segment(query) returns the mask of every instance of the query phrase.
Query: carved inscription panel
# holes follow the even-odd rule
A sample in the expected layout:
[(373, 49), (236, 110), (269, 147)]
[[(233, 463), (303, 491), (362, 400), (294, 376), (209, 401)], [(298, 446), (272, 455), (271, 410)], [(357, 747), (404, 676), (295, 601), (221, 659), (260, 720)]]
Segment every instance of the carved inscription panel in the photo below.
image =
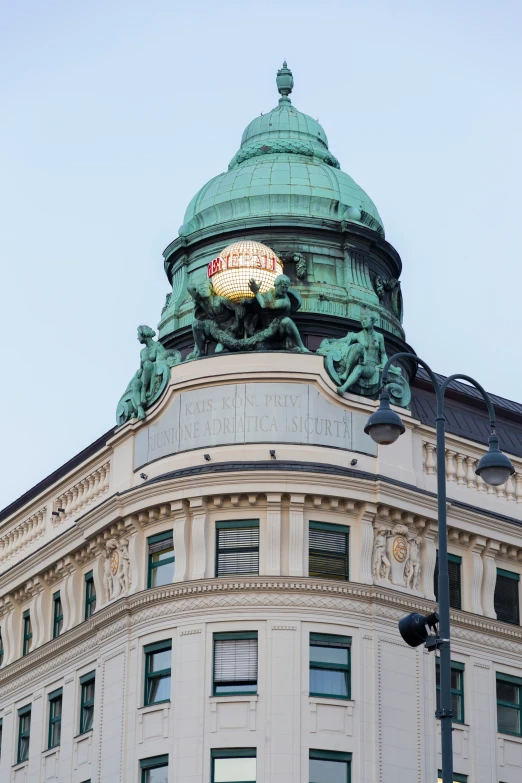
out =
[(329, 401), (319, 390), (310, 384), (288, 383), (248, 383), (223, 385), (207, 389), (192, 390), (178, 394), (157, 422), (139, 431), (135, 443), (134, 469), (138, 469), (149, 462), (178, 452), (221, 445), (248, 443), (289, 443), (326, 446), (360, 452), (375, 456), (378, 447), (363, 431), (367, 418), (364, 414), (350, 411)]

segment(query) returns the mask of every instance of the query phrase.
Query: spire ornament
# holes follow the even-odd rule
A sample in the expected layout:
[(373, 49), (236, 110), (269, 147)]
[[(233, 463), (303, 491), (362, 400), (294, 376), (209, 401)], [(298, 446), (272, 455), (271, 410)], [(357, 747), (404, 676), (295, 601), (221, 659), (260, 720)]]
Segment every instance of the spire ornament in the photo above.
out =
[(292, 72), (287, 66), (287, 62), (285, 60), (281, 69), (278, 70), (276, 80), (278, 90), (282, 97), (280, 98), (279, 102), (286, 102), (291, 103), (291, 102), (288, 96), (293, 90), (294, 82)]

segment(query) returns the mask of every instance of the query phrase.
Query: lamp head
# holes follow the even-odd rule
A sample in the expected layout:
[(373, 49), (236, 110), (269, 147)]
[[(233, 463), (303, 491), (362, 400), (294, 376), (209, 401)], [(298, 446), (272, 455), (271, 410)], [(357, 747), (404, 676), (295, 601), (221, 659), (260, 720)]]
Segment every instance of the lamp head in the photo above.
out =
[(480, 460), (475, 471), (475, 473), (483, 479), (486, 484), (493, 486), (499, 486), (505, 483), (509, 477), (516, 471), (508, 457), (499, 450), (499, 437), (495, 434), (491, 434), (489, 438), (489, 447), (488, 451)]
[(398, 624), (400, 633), (404, 641), (411, 647), (417, 647), (426, 642), (431, 630), (437, 635), (438, 629), (439, 615), (435, 613), (425, 616), (418, 613), (411, 613), (400, 620)]
[(380, 402), (379, 409), (372, 414), (369, 418), (364, 429), (365, 433), (369, 435), (375, 442), (381, 445), (389, 445), (393, 443), (405, 432), (405, 428), (399, 415), (390, 408), (390, 401), (388, 391), (383, 391), (379, 397)]

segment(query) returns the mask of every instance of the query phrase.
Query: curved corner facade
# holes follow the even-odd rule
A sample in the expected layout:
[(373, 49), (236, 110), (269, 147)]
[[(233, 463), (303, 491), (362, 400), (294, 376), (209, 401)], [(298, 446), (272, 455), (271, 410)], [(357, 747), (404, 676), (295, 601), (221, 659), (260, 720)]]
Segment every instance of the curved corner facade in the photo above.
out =
[[(271, 354), (210, 357), (174, 369), (168, 389), (143, 422), (132, 422), (117, 430), (104, 445), (2, 522), (0, 539), (2, 664), (0, 671), (0, 712), (3, 734), (0, 774), (1, 780), (62, 781), (211, 781), (235, 764), (233, 752), (255, 754), (255, 781), (309, 781), (309, 770), (350, 771), (352, 781), (436, 781), (439, 747), (436, 707), (436, 666), (433, 657), (403, 645), (396, 622), (405, 612), (433, 610), (437, 528), (434, 489), (434, 430), (405, 415), (406, 433), (399, 443), (378, 453), (361, 426), (376, 404), (358, 397), (339, 398), (318, 356), (292, 355), (275, 364)], [(469, 472), (484, 449), (455, 435), (448, 453), (450, 552), (457, 567), (460, 605), (453, 612), (453, 655), (461, 677), (462, 721), (455, 723), (455, 768), (469, 779), (520, 780), (519, 737), (497, 731), (497, 680), (516, 683), (521, 675), (521, 627), (495, 619), (496, 570), (520, 575), (521, 460), (514, 480), (492, 494)], [(60, 744), (49, 748), (52, 703), (60, 698)], [(21, 725), (31, 709), (27, 759), (19, 760)]]

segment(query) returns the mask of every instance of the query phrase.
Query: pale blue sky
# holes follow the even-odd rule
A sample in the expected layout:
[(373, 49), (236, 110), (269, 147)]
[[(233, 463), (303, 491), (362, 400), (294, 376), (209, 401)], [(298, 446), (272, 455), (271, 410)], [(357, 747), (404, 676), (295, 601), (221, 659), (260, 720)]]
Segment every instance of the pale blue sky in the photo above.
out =
[(286, 56), (295, 78), (294, 105), (321, 121), (340, 164), (373, 198), (385, 223), (387, 238), (402, 255), (406, 337), (419, 354), (441, 373), (460, 371), (472, 374), (491, 391), (522, 401), (519, 337), (522, 275), (520, 271), (522, 4), (516, 0), (365, 1), (301, 0), (180, 4), (169, 0), (89, 0), (0, 0), (0, 263), (1, 267), (0, 308), (4, 338), (1, 396), (0, 509), (112, 426), (116, 404), (138, 362), (137, 324), (157, 324), (168, 286), (162, 267), (162, 249), (175, 238), (189, 200), (208, 179), (226, 169), (248, 121), (276, 105), (275, 73)]

